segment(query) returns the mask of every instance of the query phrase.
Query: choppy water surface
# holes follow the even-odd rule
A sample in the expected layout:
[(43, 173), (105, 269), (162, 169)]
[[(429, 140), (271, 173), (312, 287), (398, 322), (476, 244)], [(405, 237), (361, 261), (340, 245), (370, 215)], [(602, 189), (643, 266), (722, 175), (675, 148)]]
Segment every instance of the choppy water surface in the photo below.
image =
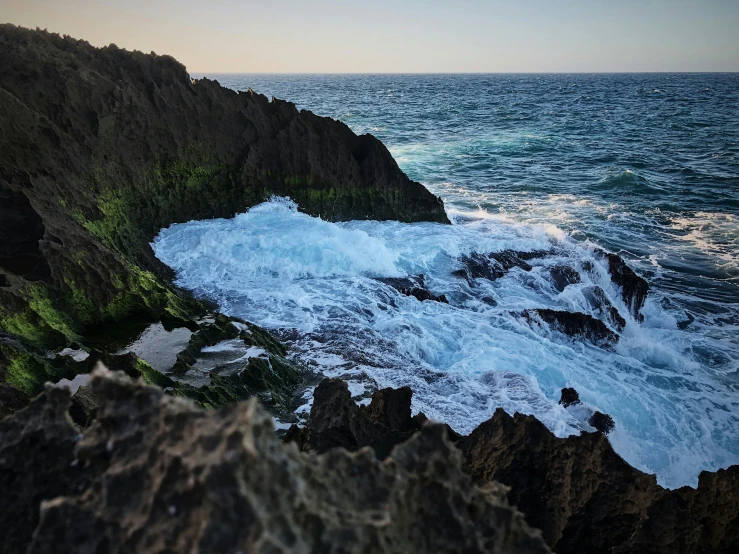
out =
[[(352, 377), (356, 394), (370, 383), (380, 386), (412, 385), (415, 409), (467, 433), (497, 408), (534, 414), (560, 436), (583, 429), (581, 412), (556, 405), (561, 387), (575, 386), (587, 406), (612, 414), (618, 426), (610, 438), (617, 451), (636, 467), (657, 473), (661, 483), (671, 487), (696, 483), (699, 471), (739, 463), (739, 104), (739, 75), (659, 75), (290, 76), (244, 75), (216, 76), (223, 85), (290, 99), (300, 107), (341, 119), (358, 133), (371, 132), (384, 141), (407, 174), (444, 198), (454, 225), (353, 222), (333, 224), (298, 213), (290, 202), (275, 199), (231, 220), (187, 223), (164, 230), (154, 243), (158, 257), (177, 270), (180, 284), (218, 301), (225, 311), (277, 330), (321, 372)], [(526, 308), (544, 307), (593, 313), (586, 294), (599, 285), (624, 316), (629, 315), (593, 246), (620, 253), (652, 286), (641, 325), (629, 317), (621, 341), (613, 352), (528, 327), (515, 313)], [(507, 250), (555, 250), (556, 254), (533, 262), (531, 273), (515, 269), (501, 279), (472, 287), (451, 275), (460, 254)], [(407, 298), (374, 278), (425, 274), (430, 290), (450, 296), (450, 305)], [(565, 264), (580, 271), (583, 280), (559, 292), (551, 283), (550, 268)], [(581, 271), (588, 261), (594, 270)]]

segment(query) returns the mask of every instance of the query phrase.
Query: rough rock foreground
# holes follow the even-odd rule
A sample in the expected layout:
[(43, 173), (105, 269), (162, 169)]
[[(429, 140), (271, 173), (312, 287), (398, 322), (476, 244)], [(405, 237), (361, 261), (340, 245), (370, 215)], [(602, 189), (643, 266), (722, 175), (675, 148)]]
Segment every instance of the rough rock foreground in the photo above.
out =
[(419, 553), (549, 553), (543, 539), (505, 499), (505, 488), (495, 482), (478, 488), (461, 469), (462, 454), (448, 441), (444, 425), (428, 423), (381, 462), (369, 447), (353, 452), (337, 448), (322, 454), (304, 453), (276, 438), (270, 418), (255, 399), (210, 412), (118, 373), (100, 369), (93, 375), (92, 390), (101, 402), (93, 424), (81, 433), (69, 417), (70, 399), (68, 390), (50, 386), (26, 408), (0, 422), (0, 541), (3, 553), (151, 553), (155, 552), (282, 553), (368, 553), (372, 552)]
[[(463, 455), (463, 467), (477, 485), (483, 487), (500, 483), (509, 487), (508, 500), (524, 513), (529, 524), (540, 529), (552, 550), (559, 553), (655, 553), (674, 554), (739, 552), (739, 466), (700, 475), (698, 488), (664, 489), (658, 485), (655, 478), (632, 467), (616, 454), (605, 436), (599, 432), (557, 439), (536, 417), (519, 414), (511, 416), (498, 408), (492, 418), (465, 437), (450, 433), (450, 438)], [(395, 445), (408, 440), (425, 427), (423, 413), (411, 418), (411, 391), (408, 387), (375, 391), (370, 406), (360, 407), (353, 402), (345, 382), (335, 379), (323, 381), (316, 389), (309, 421), (305, 428), (292, 427), (285, 439), (296, 442), (303, 451), (325, 452), (337, 446), (350, 450), (371, 446), (379, 458), (387, 456)]]
[(0, 343), (0, 380), (29, 395), (42, 391), (44, 382), (75, 374), (62, 359), (49, 362), (44, 351), (75, 345), (89, 349), (88, 334), (104, 323), (110, 335), (116, 325), (132, 320), (195, 327), (194, 317), (206, 311), (202, 304), (171, 286), (172, 272), (156, 259), (148, 243), (162, 227), (189, 220), (232, 216), (275, 195), (289, 195), (304, 212), (331, 220), (368, 219), (448, 222), (442, 201), (405, 176), (383, 144), (371, 135), (356, 136), (345, 124), (296, 109), (293, 103), (268, 98), (250, 91), (237, 93), (207, 79), (192, 80), (183, 66), (171, 57), (121, 50), (115, 45), (97, 49), (82, 40), (0, 24), (0, 285), (0, 338), (11, 337)]

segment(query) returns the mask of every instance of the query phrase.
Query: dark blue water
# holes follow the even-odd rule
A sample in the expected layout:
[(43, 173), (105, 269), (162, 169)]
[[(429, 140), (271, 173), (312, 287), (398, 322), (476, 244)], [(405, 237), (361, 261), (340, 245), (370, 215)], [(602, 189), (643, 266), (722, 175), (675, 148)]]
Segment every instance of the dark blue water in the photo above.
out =
[[(365, 350), (365, 360), (341, 362), (372, 377), (378, 385), (410, 383), (417, 392), (417, 406), (464, 429), (485, 419), (498, 405), (535, 414), (560, 435), (578, 426), (556, 403), (560, 386), (575, 385), (592, 407), (613, 413), (618, 426), (611, 443), (633, 464), (657, 474), (666, 485), (694, 484), (699, 471), (739, 463), (739, 74), (663, 74), (577, 75), (210, 75), (226, 86), (291, 100), (300, 108), (340, 119), (358, 133), (372, 133), (384, 141), (404, 171), (443, 198), (455, 224), (454, 230), (362, 222), (338, 226), (307, 220), (280, 204), (255, 211), (233, 223), (187, 226), (163, 236), (156, 253), (177, 269), (183, 284), (219, 299), (223, 308), (277, 329), (294, 328), (308, 336), (317, 328), (362, 338), (331, 350), (307, 338), (293, 345), (308, 352), (324, 349), (327, 357), (317, 365), (333, 367), (327, 360), (353, 349)], [(555, 240), (570, 252), (563, 263), (574, 264), (596, 245), (621, 254), (652, 286), (643, 324), (630, 320), (617, 352), (609, 354), (533, 335), (509, 316), (511, 309), (542, 306), (583, 310), (576, 287), (559, 294), (527, 275), (507, 276), (486, 292), (498, 299), (497, 309), (480, 308), (471, 301), (445, 309), (411, 304), (394, 312), (375, 310), (370, 317), (334, 313), (356, 300), (358, 315), (373, 299), (366, 263), (400, 273), (425, 272), (440, 292), (453, 292), (462, 285), (447, 279), (454, 255), (480, 246), (529, 248)], [(278, 294), (274, 284), (250, 273), (256, 259), (281, 279)], [(432, 384), (418, 376), (432, 370), (451, 377)], [(274, 258), (258, 246), (266, 241), (281, 255)], [(299, 238), (290, 244), (283, 231), (293, 226)], [(217, 261), (201, 246), (207, 243), (219, 252)], [(354, 260), (352, 250), (363, 249), (362, 256)]]

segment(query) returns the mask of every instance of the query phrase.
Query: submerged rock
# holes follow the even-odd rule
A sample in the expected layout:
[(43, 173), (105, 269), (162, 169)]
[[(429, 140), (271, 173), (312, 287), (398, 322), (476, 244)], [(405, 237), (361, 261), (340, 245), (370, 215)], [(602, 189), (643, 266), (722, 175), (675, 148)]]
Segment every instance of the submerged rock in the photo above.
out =
[(445, 303), (450, 303), (445, 295), (435, 295), (428, 290), (425, 284), (425, 280), (424, 275), (419, 275), (414, 277), (400, 278), (379, 278), (378, 281), (388, 285), (397, 290), (402, 294), (414, 297), (420, 301), (424, 301), (428, 300)]
[(619, 341), (619, 336), (611, 330), (601, 321), (587, 314), (576, 312), (569, 312), (546, 309), (531, 309), (523, 312), (523, 317), (530, 325), (539, 326), (544, 323), (554, 330), (575, 338), (582, 338), (599, 347), (606, 348), (611, 348)]
[[(98, 418), (75, 442), (76, 429), (65, 416), (70, 394), (64, 389), (51, 390), (30, 407), (0, 423), (0, 477), (5, 481), (0, 503), (0, 538), (4, 552), (64, 553), (69, 552), (235, 552), (398, 553), (549, 553), (543, 539), (505, 499), (505, 489), (494, 483), (480, 490), (461, 469), (462, 455), (446, 439), (444, 426), (429, 424), (404, 443), (397, 446), (383, 463), (367, 448), (352, 453), (337, 448), (320, 455), (299, 452), (294, 446), (279, 443), (269, 417), (254, 399), (217, 411), (206, 411), (118, 374), (99, 372), (92, 379), (93, 390), (102, 400)], [(6, 479), (8, 469), (16, 472), (11, 480)]]

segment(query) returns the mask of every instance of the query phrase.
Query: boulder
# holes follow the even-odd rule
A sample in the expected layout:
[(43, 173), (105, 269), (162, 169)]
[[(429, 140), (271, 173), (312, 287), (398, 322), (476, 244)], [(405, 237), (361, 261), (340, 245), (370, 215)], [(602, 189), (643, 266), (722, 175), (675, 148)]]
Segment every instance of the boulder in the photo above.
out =
[(561, 396), (559, 402), (559, 404), (566, 408), (571, 405), (581, 404), (580, 403), (579, 393), (573, 388), (563, 388), (561, 391)]
[(429, 300), (444, 303), (450, 303), (445, 295), (435, 295), (429, 291), (425, 284), (425, 280), (424, 275), (416, 275), (418, 276), (403, 278), (379, 278), (378, 281), (388, 285), (395, 289), (402, 294), (414, 297), (420, 301), (424, 301)]

